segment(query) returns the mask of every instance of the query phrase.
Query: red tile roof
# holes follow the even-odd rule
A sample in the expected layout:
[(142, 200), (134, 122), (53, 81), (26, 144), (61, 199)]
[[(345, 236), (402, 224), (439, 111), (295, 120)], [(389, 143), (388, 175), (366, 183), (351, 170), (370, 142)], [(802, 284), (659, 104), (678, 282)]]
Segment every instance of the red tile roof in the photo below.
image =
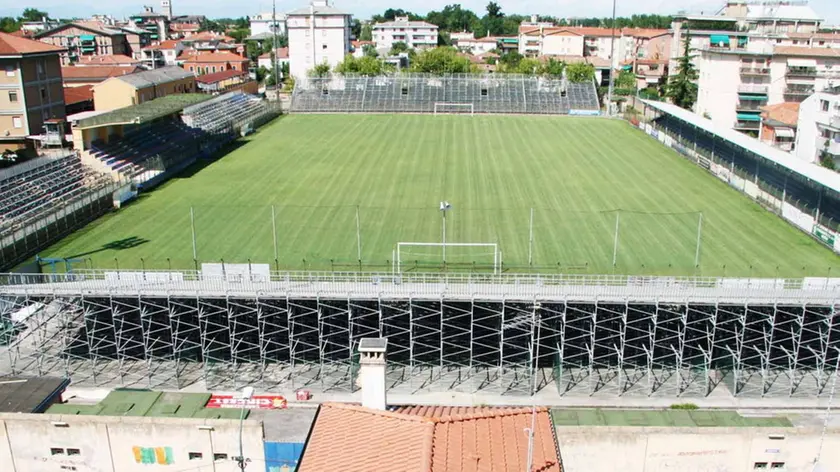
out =
[(820, 47), (809, 47), (787, 46), (777, 46), (774, 50), (774, 55), (809, 57), (829, 57), (840, 58), (840, 49), (836, 48)]
[(192, 35), (184, 39), (190, 41), (203, 41), (218, 40), (222, 42), (231, 43), (235, 41), (235, 39), (229, 36), (212, 32), (206, 31)]
[(143, 48), (143, 50), (166, 50), (175, 49), (180, 41), (181, 40), (166, 40), (154, 45), (148, 46)]
[(135, 73), (140, 68), (133, 66), (87, 66), (81, 67), (69, 66), (61, 67), (62, 76), (65, 81), (85, 81), (90, 82), (99, 80), (103, 81), (109, 78)]
[(131, 65), (140, 63), (140, 61), (125, 55), (96, 55), (94, 56), (81, 56), (80, 60), (80, 64), (87, 65), (116, 65), (127, 64)]
[(248, 59), (233, 53), (227, 52), (218, 52), (214, 53), (199, 53), (190, 57), (184, 62), (189, 63), (201, 63), (224, 62), (236, 62), (247, 61)]
[[(299, 465), (298, 472), (337, 470), (345, 472), (367, 472), (373, 470), (441, 472), (503, 472), (526, 469), (528, 438), (522, 431), (532, 425), (531, 408), (461, 408), (417, 409), (417, 414), (385, 412), (352, 405), (326, 403), (321, 406)], [(552, 425), (547, 408), (537, 408), (532, 471), (561, 472)]]
[(20, 55), (44, 53), (54, 52), (56, 53), (66, 50), (63, 48), (54, 46), (41, 42), (5, 33), (0, 33), (0, 56), (5, 55), (15, 56)]
[(196, 81), (200, 83), (208, 84), (220, 82), (224, 80), (230, 79), (236, 77), (247, 76), (248, 72), (246, 71), (228, 70), (219, 72), (201, 75), (196, 77)]
[[(277, 51), (277, 58), (280, 59), (288, 59), (289, 57), (289, 49), (290, 48), (287, 47), (283, 48), (278, 48)], [(272, 53), (268, 52), (259, 56), (259, 59), (270, 59)]]
[[(561, 27), (544, 27), (542, 30), (544, 35), (564, 34), (574, 34), (589, 37), (611, 37), (614, 31), (610, 28), (590, 27), (573, 27), (563, 26)], [(615, 30), (616, 37), (621, 36), (630, 36), (649, 39), (663, 35), (668, 34), (668, 30), (637, 28), (624, 28)], [(534, 36), (540, 34), (540, 28), (536, 26), (521, 25), (519, 29), (521, 34)]]
[(93, 101), (93, 93), (92, 86), (86, 85), (87, 86), (71, 87), (64, 87), (64, 100), (66, 105), (69, 105), (85, 101)]
[(762, 107), (762, 112), (761, 114), (764, 119), (770, 119), (793, 127), (797, 127), (800, 105), (800, 103), (785, 102)]

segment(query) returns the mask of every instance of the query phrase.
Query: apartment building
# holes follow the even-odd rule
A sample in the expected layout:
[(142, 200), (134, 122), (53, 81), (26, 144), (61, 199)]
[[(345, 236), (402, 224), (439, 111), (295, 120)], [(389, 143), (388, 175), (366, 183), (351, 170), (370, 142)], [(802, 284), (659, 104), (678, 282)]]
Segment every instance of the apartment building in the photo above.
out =
[(112, 55), (131, 55), (125, 33), (119, 30), (83, 22), (62, 24), (59, 27), (36, 34), (34, 38), (42, 42), (64, 49), (61, 55), (61, 62), (63, 66), (80, 61), (85, 56)]
[(145, 67), (153, 69), (160, 67), (175, 65), (177, 64), (178, 57), (185, 48), (183, 42), (176, 40), (166, 40), (154, 45), (145, 47), (140, 51), (139, 58), (143, 63)]
[(804, 160), (810, 162), (819, 162), (821, 153), (826, 152), (834, 161), (836, 165), (840, 166), (840, 86), (823, 90), (810, 96), (801, 103), (798, 118), (795, 155)]
[(496, 37), (489, 36), (482, 38), (474, 38), (462, 39), (452, 42), (456, 47), (463, 52), (467, 52), (476, 55), (482, 55), (498, 49), (498, 41)]
[(788, 152), (794, 151), (796, 133), (798, 122), (800, 103), (786, 102), (762, 107), (761, 118), (761, 126), (759, 134), (759, 138), (761, 141)]
[(761, 110), (763, 106), (787, 102), (798, 103), (815, 93), (840, 84), (840, 49), (833, 48), (777, 47), (765, 53), (765, 47), (760, 44), (755, 48), (751, 45), (742, 49), (711, 48), (699, 51), (697, 62), (699, 72), (698, 95), (695, 111), (699, 114), (709, 117), (718, 124), (757, 136), (761, 126)]
[(60, 55), (64, 52), (63, 48), (0, 32), (0, 151), (22, 149), (27, 147), (27, 136), (44, 134), (43, 123), (50, 119), (65, 119), (65, 112), (61, 73)]
[(789, 33), (816, 33), (823, 21), (805, 1), (799, 0), (768, 0), (764, 1), (746, 0), (729, 0), (722, 10), (722, 16), (736, 19), (739, 29), (763, 35), (777, 35)]
[(130, 21), (138, 28), (148, 32), (152, 41), (162, 41), (168, 39), (168, 35), (170, 20), (166, 13), (157, 12), (150, 6), (145, 6), (143, 11), (130, 17)]
[(295, 77), (304, 77), (317, 65), (325, 63), (332, 68), (344, 60), (344, 56), (351, 51), (350, 31), (351, 15), (332, 6), (328, 0), (313, 0), (309, 6), (287, 13), (287, 24), (289, 48), (290, 74)]
[(182, 67), (187, 70), (197, 75), (220, 72), (229, 70), (240, 71), (248, 71), (250, 62), (247, 58), (227, 52), (220, 52), (216, 53), (202, 53), (192, 56), (183, 63)]
[(390, 49), (394, 44), (399, 42), (407, 44), (409, 48), (419, 49), (436, 47), (438, 43), (438, 26), (424, 21), (410, 21), (408, 17), (396, 17), (394, 21), (378, 23), (373, 26), (372, 33), (373, 39), (376, 43), (377, 49)]
[(276, 16), (271, 12), (266, 13), (260, 13), (249, 18), (250, 24), (250, 33), (252, 37), (256, 37), (260, 35), (273, 35), (275, 32), (279, 35), (286, 34), (286, 16), (281, 13), (277, 13)]

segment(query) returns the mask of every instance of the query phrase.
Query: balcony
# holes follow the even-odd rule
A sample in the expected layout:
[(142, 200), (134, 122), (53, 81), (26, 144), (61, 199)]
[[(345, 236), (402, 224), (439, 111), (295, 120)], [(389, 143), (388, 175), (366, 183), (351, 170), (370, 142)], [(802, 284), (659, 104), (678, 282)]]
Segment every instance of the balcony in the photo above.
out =
[(830, 140), (830, 142), (828, 148), (828, 152), (833, 155), (836, 156), (840, 156), (840, 141), (836, 140)]
[(814, 86), (799, 86), (789, 85), (785, 90), (784, 95), (789, 96), (793, 96), (804, 97), (812, 95), (815, 91)]
[(737, 120), (733, 126), (734, 130), (745, 131), (758, 131), (760, 127), (760, 121), (749, 121)]
[(758, 67), (742, 66), (740, 70), (740, 74), (744, 76), (769, 76), (770, 72), (770, 69), (766, 67)]
[(738, 92), (741, 93), (762, 94), (766, 95), (768, 93), (769, 87), (768, 85), (754, 84), (740, 84), (738, 88)]
[(786, 71), (786, 77), (817, 77), (817, 72), (816, 68), (810, 67), (788, 67)]
[(764, 102), (758, 101), (745, 100), (739, 102), (736, 106), (736, 111), (760, 112), (763, 105), (764, 107)]

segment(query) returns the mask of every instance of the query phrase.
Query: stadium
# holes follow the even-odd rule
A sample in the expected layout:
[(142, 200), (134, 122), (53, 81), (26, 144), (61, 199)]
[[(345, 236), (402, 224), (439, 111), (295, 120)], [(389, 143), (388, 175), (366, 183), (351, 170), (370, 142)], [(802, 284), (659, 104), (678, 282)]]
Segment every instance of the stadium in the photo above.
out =
[(240, 93), (209, 99), (168, 97), (78, 123), (79, 151), (4, 171), (2, 267), (29, 266), (29, 272), (2, 276), (0, 372), (18, 374), (62, 373), (78, 384), (180, 388), (197, 383), (213, 389), (257, 385), (267, 388), (354, 392), (360, 338), (388, 337), (388, 387), (396, 392), (449, 391), (526, 395), (702, 397), (723, 392), (737, 396), (822, 396), (838, 370), (840, 295), (840, 176), (805, 164), (671, 105), (647, 101), (627, 120), (602, 117), (594, 85), (522, 76), (402, 76), (390, 77), (332, 77), (298, 82), (287, 115), (265, 102)]

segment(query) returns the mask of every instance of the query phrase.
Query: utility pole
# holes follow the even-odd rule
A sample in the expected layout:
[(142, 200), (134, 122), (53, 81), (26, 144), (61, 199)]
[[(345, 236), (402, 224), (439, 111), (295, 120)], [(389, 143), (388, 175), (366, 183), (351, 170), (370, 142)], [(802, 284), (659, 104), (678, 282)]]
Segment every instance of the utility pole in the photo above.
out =
[(612, 116), (612, 108), (611, 108), (614, 85), (614, 67), (615, 61), (614, 57), (615, 51), (616, 16), (616, 0), (613, 0), (612, 15), (612, 30), (610, 46), (609, 84), (607, 102), (606, 107), (607, 115)]
[(272, 37), (273, 41), (272, 46), (272, 52), (271, 56), (273, 59), (272, 67), (274, 75), (275, 85), (275, 99), (279, 100), (279, 78), (277, 50), (277, 33), (278, 25), (276, 11), (276, 0), (273, 0), (272, 19)]

